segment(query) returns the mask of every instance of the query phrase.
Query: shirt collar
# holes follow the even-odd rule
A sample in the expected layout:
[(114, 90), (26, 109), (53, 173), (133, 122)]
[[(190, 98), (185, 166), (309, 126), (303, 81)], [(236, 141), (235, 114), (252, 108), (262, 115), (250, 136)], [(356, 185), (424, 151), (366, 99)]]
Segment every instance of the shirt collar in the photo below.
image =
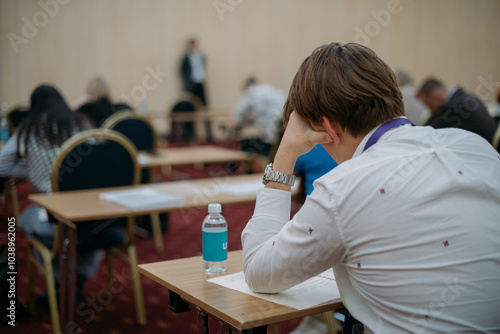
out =
[[(365, 135), (361, 142), (360, 142), (353, 155), (352, 158), (354, 158), (362, 154), (367, 142), (371, 136), (379, 127), (383, 125), (384, 124), (380, 124), (369, 132), (369, 133)], [(406, 118), (405, 116), (401, 116), (397, 118)], [(383, 138), (385, 134), (384, 133), (380, 139), (382, 139)], [(394, 130), (392, 129), (388, 131), (391, 132), (389, 131)]]
[(447, 92), (447, 98), (449, 99), (454, 95), (458, 88), (455, 86), (450, 86)]

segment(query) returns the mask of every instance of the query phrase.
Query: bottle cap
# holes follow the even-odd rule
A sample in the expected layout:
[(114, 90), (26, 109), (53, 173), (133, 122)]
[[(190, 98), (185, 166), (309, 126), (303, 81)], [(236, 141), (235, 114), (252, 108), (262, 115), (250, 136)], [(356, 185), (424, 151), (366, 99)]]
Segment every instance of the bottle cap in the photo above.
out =
[(221, 213), (221, 204), (219, 203), (210, 203), (208, 206), (208, 212), (211, 213)]

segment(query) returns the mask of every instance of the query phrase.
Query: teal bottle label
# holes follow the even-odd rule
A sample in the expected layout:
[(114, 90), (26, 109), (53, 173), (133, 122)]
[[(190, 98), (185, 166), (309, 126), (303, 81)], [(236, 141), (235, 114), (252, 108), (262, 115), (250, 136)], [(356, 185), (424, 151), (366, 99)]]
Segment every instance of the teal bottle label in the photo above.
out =
[(218, 232), (214, 233), (206, 232), (202, 232), (202, 246), (203, 260), (205, 261), (218, 262), (227, 260), (227, 231), (222, 232)]

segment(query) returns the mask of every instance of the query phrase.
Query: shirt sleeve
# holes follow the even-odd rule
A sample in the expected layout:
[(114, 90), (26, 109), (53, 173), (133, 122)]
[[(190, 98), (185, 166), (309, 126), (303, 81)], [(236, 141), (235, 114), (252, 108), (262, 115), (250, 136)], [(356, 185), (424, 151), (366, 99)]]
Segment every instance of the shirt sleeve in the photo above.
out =
[(290, 222), (286, 216), (290, 211), (290, 192), (271, 189), (263, 189), (258, 194), (255, 211), (253, 216), (242, 233), (243, 257), (243, 269), (246, 281), (250, 289), (257, 292), (272, 293), (283, 291), (308, 279), (315, 276), (341, 262), (346, 257), (346, 250), (337, 226), (332, 201), (326, 187), (320, 182), (311, 195), (307, 197), (306, 201), (301, 209)]
[(0, 176), (3, 177), (10, 177), (10, 176), (23, 178), (27, 177), (27, 169), (23, 159), (18, 157), (17, 150), (17, 133), (11, 136), (4, 146), (0, 152)]

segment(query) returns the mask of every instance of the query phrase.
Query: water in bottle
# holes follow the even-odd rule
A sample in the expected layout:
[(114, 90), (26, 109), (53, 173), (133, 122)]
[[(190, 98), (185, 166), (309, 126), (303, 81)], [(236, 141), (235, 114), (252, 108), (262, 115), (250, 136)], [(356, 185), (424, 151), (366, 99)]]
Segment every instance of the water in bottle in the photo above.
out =
[(211, 203), (208, 207), (208, 214), (203, 222), (202, 231), (202, 243), (203, 263), (205, 272), (208, 274), (224, 273), (226, 271), (227, 249), (228, 244), (227, 239), (227, 223), (225, 219), (221, 214), (221, 204), (217, 203)]
[(2, 146), (6, 143), (8, 139), (10, 134), (8, 126), (7, 118), (6, 113), (6, 109), (5, 105), (2, 104), (1, 108), (0, 121), (0, 145)]

